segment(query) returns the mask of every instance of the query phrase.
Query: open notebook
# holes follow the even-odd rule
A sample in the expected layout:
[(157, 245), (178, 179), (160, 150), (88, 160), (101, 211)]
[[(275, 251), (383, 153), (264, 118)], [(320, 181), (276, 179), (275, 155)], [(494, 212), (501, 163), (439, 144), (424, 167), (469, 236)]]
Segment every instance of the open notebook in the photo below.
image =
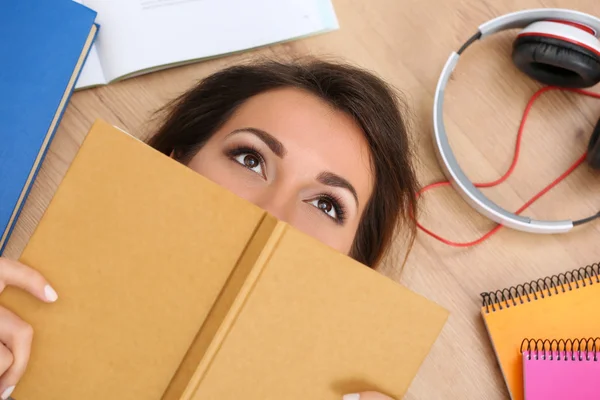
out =
[(524, 394), (526, 400), (564, 400), (568, 399), (581, 400), (600, 400), (600, 339), (589, 339), (527, 340), (523, 350)]
[(597, 311), (600, 307), (600, 264), (595, 264), (580, 269), (541, 279), (506, 289), (482, 294), (483, 302), (481, 313), (512, 400), (523, 400), (523, 365), (520, 351), (523, 340), (529, 338), (545, 338), (554, 339), (576, 337), (596, 337), (600, 331), (600, 320), (597, 316)]
[(340, 400), (343, 394), (375, 389), (399, 398), (404, 394), (449, 315), (443, 308), (267, 214), (261, 209), (208, 180), (187, 167), (100, 120), (94, 124), (21, 257), (21, 261), (41, 271), (58, 291), (59, 299), (55, 304), (44, 304), (12, 286), (0, 295), (0, 303), (28, 321), (36, 331), (30, 363), (13, 396), (19, 400), (102, 400), (113, 397), (126, 400)]
[(101, 26), (97, 42), (93, 47), (75, 89), (107, 84), (118, 80), (211, 57), (237, 52), (335, 30), (340, 28), (330, 0), (120, 0), (116, 1), (98, 0), (75, 0), (99, 12), (97, 21)]

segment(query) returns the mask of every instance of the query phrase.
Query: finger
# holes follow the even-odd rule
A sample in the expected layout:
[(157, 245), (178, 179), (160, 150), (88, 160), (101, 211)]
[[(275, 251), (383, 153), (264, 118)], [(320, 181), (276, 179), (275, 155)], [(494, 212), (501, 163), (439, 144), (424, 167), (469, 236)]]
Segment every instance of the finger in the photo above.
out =
[(0, 292), (8, 285), (18, 287), (29, 292), (43, 301), (50, 302), (56, 301), (58, 297), (55, 290), (51, 287), (43, 276), (36, 270), (16, 261), (0, 257)]
[(14, 358), (13, 357), (12, 353), (10, 351), (4, 344), (0, 343), (0, 377), (12, 366)]
[[(12, 353), (7, 347), (0, 343), (0, 377), (10, 368), (12, 364), (14, 359)], [(9, 397), (13, 390), (14, 386), (9, 385), (9, 386), (5, 388), (2, 386), (0, 386), (0, 399), (4, 400)]]
[(343, 396), (343, 400), (394, 400), (390, 397), (376, 392), (361, 392), (363, 393), (350, 394)]
[(3, 395), (17, 384), (25, 371), (30, 355), (31, 345), (33, 337), (33, 331), (32, 327), (7, 309), (0, 307), (0, 340), (12, 355), (13, 360), (10, 366), (0, 377), (0, 398), (4, 399)]

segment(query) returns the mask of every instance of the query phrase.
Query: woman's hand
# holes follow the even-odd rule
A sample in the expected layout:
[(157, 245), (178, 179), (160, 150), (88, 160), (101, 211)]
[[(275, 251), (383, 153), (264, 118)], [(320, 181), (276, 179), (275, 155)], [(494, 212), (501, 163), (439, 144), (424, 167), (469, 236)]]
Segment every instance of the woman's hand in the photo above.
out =
[[(25, 371), (29, 358), (33, 334), (33, 330), (31, 326), (7, 309), (0, 307), (0, 399), (4, 400), (9, 398), (15, 386)], [(8, 285), (18, 287), (30, 293), (41, 300), (49, 303), (57, 300), (57, 294), (40, 273), (20, 263), (0, 257), (0, 293)]]
[(365, 392), (361, 393), (355, 394), (350, 394), (343, 396), (343, 400), (393, 400), (392, 398), (376, 392)]

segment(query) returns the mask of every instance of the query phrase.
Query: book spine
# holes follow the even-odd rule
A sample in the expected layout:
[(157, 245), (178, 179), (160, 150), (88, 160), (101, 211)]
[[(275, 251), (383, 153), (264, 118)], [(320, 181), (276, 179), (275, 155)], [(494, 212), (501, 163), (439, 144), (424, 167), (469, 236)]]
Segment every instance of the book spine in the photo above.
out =
[(267, 214), (262, 220), (237, 263), (208, 316), (164, 394), (161, 400), (191, 400), (214, 359), (227, 335), (253, 289), (285, 230), (286, 224)]

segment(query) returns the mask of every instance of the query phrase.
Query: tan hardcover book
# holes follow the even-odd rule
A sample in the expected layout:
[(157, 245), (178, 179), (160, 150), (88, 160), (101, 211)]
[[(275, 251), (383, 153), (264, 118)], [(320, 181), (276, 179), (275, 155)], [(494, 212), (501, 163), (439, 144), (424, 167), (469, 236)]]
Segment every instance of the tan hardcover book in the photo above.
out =
[(344, 393), (375, 389), (402, 398), (449, 315), (443, 308), (306, 235), (109, 124), (98, 120), (93, 126), (22, 255), (21, 261), (43, 272), (61, 296), (55, 304), (44, 304), (16, 288), (8, 288), (0, 297), (0, 303), (33, 325), (36, 331), (29, 368), (12, 395), (17, 400), (105, 400), (108, 396), (126, 400), (266, 400), (339, 400)]

